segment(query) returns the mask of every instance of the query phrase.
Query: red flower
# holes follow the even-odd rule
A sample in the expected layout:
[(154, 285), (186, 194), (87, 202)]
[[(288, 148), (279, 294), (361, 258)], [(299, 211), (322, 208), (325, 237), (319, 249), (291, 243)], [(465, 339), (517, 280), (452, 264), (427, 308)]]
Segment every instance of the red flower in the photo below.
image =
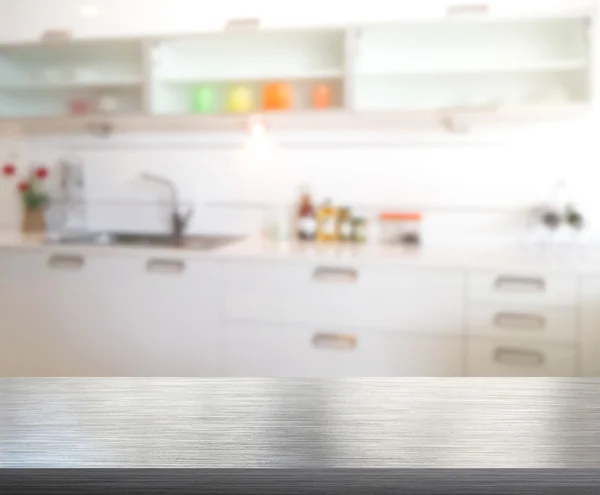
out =
[(26, 182), (20, 182), (18, 185), (18, 190), (22, 193), (24, 193), (28, 191), (29, 189), (29, 184)]
[(3, 175), (7, 177), (15, 175), (16, 169), (15, 165), (11, 163), (8, 163), (3, 166)]
[(48, 171), (47, 169), (43, 167), (40, 167), (36, 169), (35, 173), (36, 177), (40, 180), (42, 180), (46, 179), (48, 175)]

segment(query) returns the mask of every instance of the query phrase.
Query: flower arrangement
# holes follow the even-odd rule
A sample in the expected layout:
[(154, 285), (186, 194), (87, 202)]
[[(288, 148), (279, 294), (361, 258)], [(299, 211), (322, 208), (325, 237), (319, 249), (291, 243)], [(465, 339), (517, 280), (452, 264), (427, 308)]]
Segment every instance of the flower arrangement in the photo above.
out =
[[(45, 210), (51, 200), (46, 190), (45, 182), (49, 174), (48, 169), (42, 166), (34, 166), (29, 169), (26, 178), (17, 182), (17, 189), (23, 206), (22, 231), (25, 233), (41, 232), (46, 230), (45, 214)], [(9, 179), (17, 177), (17, 167), (12, 163), (7, 163), (2, 168), (3, 176)]]
[[(25, 207), (29, 209), (41, 209), (47, 206), (49, 202), (49, 196), (45, 190), (44, 184), (49, 174), (48, 169), (42, 166), (36, 166), (31, 169), (28, 174), (26, 179), (18, 182), (17, 187), (22, 201)], [(3, 176), (8, 177), (15, 176), (17, 171), (16, 166), (10, 163), (3, 166)]]

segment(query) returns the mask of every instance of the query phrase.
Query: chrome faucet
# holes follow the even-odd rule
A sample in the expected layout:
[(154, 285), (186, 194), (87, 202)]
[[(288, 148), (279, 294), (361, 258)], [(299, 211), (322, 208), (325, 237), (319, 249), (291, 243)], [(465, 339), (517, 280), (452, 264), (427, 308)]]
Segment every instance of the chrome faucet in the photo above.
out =
[(193, 215), (193, 208), (190, 208), (184, 215), (180, 211), (180, 206), (179, 197), (176, 186), (171, 180), (148, 173), (142, 173), (141, 178), (145, 180), (161, 184), (169, 189), (171, 196), (171, 204), (172, 208), (171, 215), (171, 234), (175, 242), (179, 244), (183, 241), (183, 234), (189, 222)]

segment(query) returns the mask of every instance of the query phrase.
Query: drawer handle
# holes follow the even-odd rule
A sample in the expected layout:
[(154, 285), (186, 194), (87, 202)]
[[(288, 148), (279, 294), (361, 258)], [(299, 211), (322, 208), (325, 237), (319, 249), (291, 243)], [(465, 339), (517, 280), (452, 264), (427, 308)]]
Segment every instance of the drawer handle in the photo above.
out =
[(494, 323), (496, 327), (508, 329), (540, 330), (545, 329), (547, 322), (545, 317), (541, 316), (515, 313), (500, 313), (495, 316)]
[(41, 37), (41, 42), (60, 42), (69, 41), (73, 39), (73, 34), (70, 30), (62, 29), (49, 29), (42, 32)]
[(318, 333), (313, 336), (312, 342), (314, 347), (319, 349), (340, 350), (355, 350), (357, 346), (357, 338), (353, 335), (334, 334), (322, 333)]
[(542, 352), (513, 348), (501, 347), (503, 348), (497, 348), (494, 353), (494, 360), (498, 363), (505, 365), (519, 366), (540, 367), (544, 365), (545, 360), (545, 356)]
[(544, 280), (540, 278), (529, 278), (519, 277), (501, 276), (496, 279), (495, 286), (498, 291), (509, 292), (532, 293), (544, 292), (546, 288), (546, 284)]
[(338, 268), (318, 267), (314, 273), (314, 279), (319, 282), (334, 283), (355, 283), (358, 279), (358, 274), (357, 270), (350, 268)]
[(471, 3), (469, 4), (460, 4), (450, 5), (447, 9), (447, 16), (452, 17), (452, 16), (469, 15), (475, 15), (488, 14), (490, 10), (490, 6), (485, 3)]
[(48, 262), (48, 266), (53, 269), (68, 270), (79, 270), (83, 268), (85, 261), (84, 257), (80, 255), (54, 255), (49, 258)]
[(185, 262), (180, 260), (158, 259), (150, 259), (146, 266), (146, 271), (154, 273), (179, 274), (185, 272)]

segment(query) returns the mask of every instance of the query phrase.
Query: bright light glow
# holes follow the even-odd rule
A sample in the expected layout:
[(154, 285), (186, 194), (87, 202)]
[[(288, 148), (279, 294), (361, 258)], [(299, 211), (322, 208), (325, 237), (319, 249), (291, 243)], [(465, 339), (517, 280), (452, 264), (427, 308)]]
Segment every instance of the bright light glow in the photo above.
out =
[(80, 7), (80, 12), (82, 17), (90, 18), (97, 17), (99, 14), (99, 8), (97, 5), (91, 4), (85, 4)]
[(264, 123), (261, 119), (256, 118), (250, 121), (248, 132), (251, 136), (256, 137), (264, 136), (267, 132), (266, 127)]

